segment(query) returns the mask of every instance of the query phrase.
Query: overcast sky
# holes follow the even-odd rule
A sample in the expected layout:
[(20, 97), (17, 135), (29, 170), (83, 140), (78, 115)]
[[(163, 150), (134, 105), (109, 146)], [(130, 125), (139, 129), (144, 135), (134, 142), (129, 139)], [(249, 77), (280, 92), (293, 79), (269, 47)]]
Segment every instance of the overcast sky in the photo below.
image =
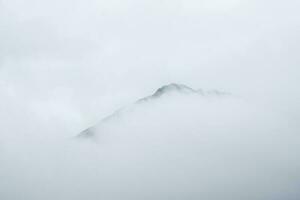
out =
[(111, 0), (107, 1), (91, 0), (84, 1), (64, 0), (0, 0), (0, 119), (5, 125), (0, 126), (0, 132), (10, 134), (20, 132), (13, 124), (20, 123), (30, 124), (55, 125), (63, 127), (71, 132), (79, 130), (95, 122), (117, 108), (149, 94), (162, 85), (172, 82), (183, 83), (195, 88), (209, 89), (213, 88), (228, 91), (248, 99), (272, 106), (290, 117), (300, 119), (300, 93), (299, 89), (300, 67), (300, 16), (299, 12), (300, 2), (296, 0), (281, 1), (277, 0), (160, 0), (143, 1), (133, 0)]
[[(147, 197), (155, 199), (174, 199), (179, 194), (182, 199), (253, 199), (299, 199), (299, 175), (300, 67), (300, 0), (80, 0), (0, 0), (0, 200), (25, 199), (99, 199), (106, 196), (118, 197), (105, 199), (143, 199)], [(184, 84), (195, 89), (216, 89), (234, 94), (227, 99), (176, 95), (125, 109), (126, 113), (116, 120), (101, 123), (92, 129), (100, 140), (89, 143), (83, 140), (69, 140), (120, 108), (151, 94), (161, 86), (173, 82)]]

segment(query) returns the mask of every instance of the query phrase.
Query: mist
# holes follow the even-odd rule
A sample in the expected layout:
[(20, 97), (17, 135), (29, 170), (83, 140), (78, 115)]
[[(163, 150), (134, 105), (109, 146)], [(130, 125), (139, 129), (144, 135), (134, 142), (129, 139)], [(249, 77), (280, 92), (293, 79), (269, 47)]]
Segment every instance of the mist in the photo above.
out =
[[(298, 188), (300, 182), (299, 135), (300, 105), (299, 77), (300, 26), (299, 1), (293, 0), (282, 1), (210, 0), (141, 1), (131, 0), (96, 1), (44, 0), (0, 0), (0, 199), (6, 200), (23, 199), (209, 199), (256, 199), (299, 199)], [(183, 83), (195, 89), (226, 91), (233, 95), (225, 98), (205, 98), (192, 95), (172, 95), (136, 106), (135, 101), (151, 94), (168, 83)], [(97, 127), (95, 137), (88, 139), (74, 139), (80, 132), (91, 127)], [(121, 115), (105, 123), (100, 121), (121, 108), (125, 108)]]

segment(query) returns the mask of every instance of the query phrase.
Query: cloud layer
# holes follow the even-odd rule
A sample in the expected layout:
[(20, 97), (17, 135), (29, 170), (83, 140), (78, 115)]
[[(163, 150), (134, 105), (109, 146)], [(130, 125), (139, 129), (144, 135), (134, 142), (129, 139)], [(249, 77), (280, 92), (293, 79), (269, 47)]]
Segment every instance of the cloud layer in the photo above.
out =
[[(33, 199), (72, 199), (84, 196), (93, 197), (98, 196), (99, 185), (106, 189), (108, 198), (116, 187), (123, 190), (120, 194), (131, 197), (126, 191), (135, 187), (140, 193), (136, 195), (141, 199), (143, 194), (150, 194), (150, 187), (156, 189), (157, 194), (168, 194), (176, 189), (181, 194), (193, 193), (194, 189), (185, 179), (181, 169), (187, 169), (191, 180), (200, 163), (193, 163), (191, 157), (181, 158), (193, 167), (179, 165), (168, 172), (167, 163), (160, 157), (145, 157), (158, 161), (152, 165), (160, 172), (152, 177), (142, 175), (142, 168), (151, 165), (139, 157), (136, 165), (123, 166), (119, 173), (118, 164), (126, 165), (121, 153), (108, 158), (100, 156), (98, 147), (84, 146), (79, 150), (75, 147), (69, 147), (64, 141), (97, 122), (118, 108), (131, 103), (142, 97), (146, 96), (162, 85), (172, 82), (181, 82), (196, 88), (217, 89), (229, 91), (254, 105), (257, 114), (251, 128), (248, 123), (240, 124), (236, 127), (226, 127), (227, 130), (246, 130), (258, 134), (271, 127), (278, 127), (279, 132), (289, 134), (299, 131), (299, 127), (285, 124), (294, 124), (300, 120), (299, 66), (299, 30), (300, 16), (298, 10), (300, 1), (240, 0), (175, 0), (155, 1), (120, 0), (100, 1), (96, 0), (82, 1), (58, 0), (49, 1), (43, 0), (0, 0), (0, 168), (1, 172), (0, 195), (5, 199), (19, 199), (23, 196)], [(252, 175), (257, 168), (240, 167), (250, 172), (241, 171), (245, 176), (233, 182), (232, 189), (229, 183), (230, 175), (238, 178), (238, 171), (230, 171), (240, 164), (229, 163), (225, 167), (231, 173), (221, 174), (227, 182), (229, 192), (245, 180), (254, 181), (240, 191), (250, 191), (254, 186), (255, 178), (260, 177), (261, 186), (267, 186), (262, 194), (274, 194), (275, 189), (271, 189), (266, 182), (278, 183), (274, 188), (281, 186), (282, 194), (295, 194), (293, 189), (298, 180), (298, 160), (293, 160), (298, 149), (294, 149), (293, 136), (276, 136), (272, 145), (258, 149), (254, 155), (262, 154), (273, 159), (274, 155), (280, 154), (277, 160), (258, 161), (258, 175)], [(271, 110), (284, 119), (272, 119), (265, 128), (258, 120)], [(191, 103), (187, 110), (195, 110), (195, 119), (205, 120), (195, 103), (183, 101), (180, 106)], [(148, 120), (140, 121), (147, 129), (143, 133), (157, 132), (157, 127), (151, 123), (150, 115)], [(244, 142), (250, 138), (249, 145), (257, 142), (257, 137), (242, 139), (235, 132), (231, 140)], [(164, 173), (167, 175), (162, 180), (174, 179), (168, 193), (167, 182), (153, 186)], [(195, 121), (184, 121), (182, 127), (190, 127), (192, 134), (198, 127)], [(230, 120), (231, 111), (224, 109), (216, 112), (225, 113), (218, 120)], [(265, 174), (263, 167), (272, 165), (279, 167)], [(174, 158), (171, 151), (157, 148), (162, 154)], [(127, 187), (121, 188), (134, 174), (133, 170), (137, 170), (134, 179)], [(116, 173), (115, 179), (124, 180), (118, 184), (110, 179), (112, 173)], [(174, 126), (180, 136), (185, 133), (180, 126)], [(126, 127), (127, 133), (144, 127)], [(220, 153), (227, 154), (219, 149), (215, 155), (208, 154), (213, 160)], [(200, 173), (203, 173), (212, 166), (208, 163)], [(244, 151), (253, 150), (250, 146), (241, 147)], [(222, 172), (220, 165), (214, 165), (216, 171)], [(145, 183), (141, 189), (138, 175)], [(170, 127), (163, 126), (163, 130), (171, 132)], [(121, 134), (117, 127), (112, 133)], [(295, 168), (287, 168), (290, 161)], [(186, 154), (194, 155), (188, 148)], [(275, 198), (267, 197), (261, 199), (277, 199), (280, 195)], [(210, 111), (205, 111), (203, 115), (210, 115)], [(106, 181), (98, 180), (103, 175)], [(237, 109), (237, 113), (243, 112), (243, 105), (241, 110)], [(283, 146), (279, 147), (279, 141), (283, 141)], [(276, 150), (272, 152), (261, 152), (265, 150)], [(140, 116), (136, 119), (134, 114), (132, 120), (139, 120)], [(269, 111), (261, 111), (261, 107), (265, 108)], [(209, 118), (208, 124), (215, 121)], [(214, 138), (209, 138), (216, 145)], [(82, 195), (79, 188), (84, 188)], [(226, 152), (231, 155), (231, 149)], [(162, 169), (158, 166), (161, 161)], [(122, 148), (116, 152), (123, 152)], [(218, 184), (219, 189), (224, 187)], [(124, 177), (120, 178), (122, 172)]]

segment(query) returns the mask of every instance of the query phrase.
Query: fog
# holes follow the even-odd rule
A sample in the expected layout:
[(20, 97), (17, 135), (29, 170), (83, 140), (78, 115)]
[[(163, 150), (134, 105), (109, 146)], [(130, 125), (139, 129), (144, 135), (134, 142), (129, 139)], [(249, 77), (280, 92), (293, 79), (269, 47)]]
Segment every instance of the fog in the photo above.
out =
[(176, 93), (167, 95), (141, 103), (128, 105), (107, 120), (101, 122), (94, 127), (94, 136), (86, 138), (73, 137), (67, 140), (55, 141), (39, 141), (28, 138), (6, 144), (2, 153), (1, 194), (3, 199), (140, 199), (239, 199), (297, 199), (299, 195), (299, 143), (300, 139), (297, 127), (294, 123), (268, 109), (250, 104), (242, 99), (232, 96), (203, 96)]
[[(298, 11), (300, 1), (240, 0), (172, 0), (159, 1), (113, 0), (109, 1), (31, 0), (0, 0), (0, 199), (166, 199), (273, 199), (299, 199), (298, 188), (300, 182), (299, 135), (300, 106), (299, 75), (300, 15)], [(157, 88), (173, 82), (183, 83), (195, 89), (216, 89), (230, 92), (232, 96), (224, 98), (206, 98), (189, 95), (170, 96), (136, 106), (134, 102), (153, 93)], [(84, 140), (73, 139), (82, 131), (96, 124), (120, 108), (126, 108), (119, 117), (99, 126), (95, 138)]]

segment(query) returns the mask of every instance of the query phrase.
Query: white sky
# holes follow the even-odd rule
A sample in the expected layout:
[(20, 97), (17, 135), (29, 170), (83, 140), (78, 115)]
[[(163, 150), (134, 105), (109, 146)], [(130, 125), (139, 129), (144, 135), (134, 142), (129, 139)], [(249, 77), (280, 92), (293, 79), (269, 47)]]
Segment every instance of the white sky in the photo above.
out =
[[(211, 194), (213, 199), (278, 199), (299, 198), (299, 165), (300, 75), (300, 0), (106, 0), (0, 0), (0, 199), (6, 200), (33, 199), (100, 199), (106, 195), (126, 199), (131, 195), (143, 200), (147, 195), (156, 199), (175, 199), (176, 194), (187, 195), (184, 199)], [(128, 120), (112, 122), (104, 132), (104, 145), (76, 143), (69, 139), (119, 108), (151, 94), (159, 87), (170, 82), (182, 83), (196, 89), (217, 89), (229, 92), (238, 97), (228, 101), (205, 101), (176, 99), (144, 107), (126, 116)]]
[[(45, 123), (50, 126), (54, 122), (75, 131), (95, 122), (112, 111), (152, 92), (158, 87), (169, 82), (183, 83), (195, 88), (214, 88), (228, 91), (263, 104), (267, 104), (299, 120), (300, 106), (299, 76), (300, 15), (298, 11), (300, 2), (296, 0), (279, 1), (263, 0), (201, 0), (160, 0), (143, 1), (131, 0), (118, 0), (102, 1), (96, 0), (82, 1), (60, 0), (2, 0), (0, 4), (0, 98), (2, 99), (0, 107), (0, 120), (6, 124), (20, 123), (29, 117), (35, 123)], [(10, 134), (16, 130), (8, 126), (0, 127)], [(8, 114), (13, 120), (7, 119)]]

